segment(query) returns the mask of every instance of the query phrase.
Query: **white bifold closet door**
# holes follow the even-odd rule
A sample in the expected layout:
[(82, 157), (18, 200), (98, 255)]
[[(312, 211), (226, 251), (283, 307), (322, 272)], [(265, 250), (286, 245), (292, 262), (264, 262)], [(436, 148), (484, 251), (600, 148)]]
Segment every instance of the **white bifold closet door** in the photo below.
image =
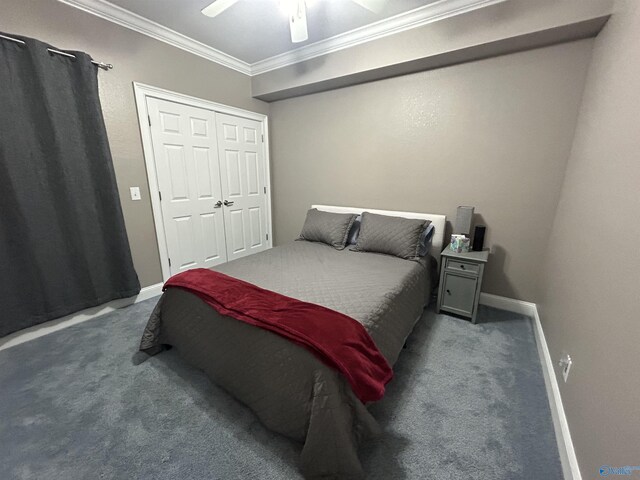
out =
[(208, 268), (267, 248), (267, 225), (264, 145), (261, 140), (261, 125), (258, 121), (222, 114), (209, 110), (153, 98), (147, 98), (147, 103), (164, 230), (171, 275), (188, 269), (201, 267)]

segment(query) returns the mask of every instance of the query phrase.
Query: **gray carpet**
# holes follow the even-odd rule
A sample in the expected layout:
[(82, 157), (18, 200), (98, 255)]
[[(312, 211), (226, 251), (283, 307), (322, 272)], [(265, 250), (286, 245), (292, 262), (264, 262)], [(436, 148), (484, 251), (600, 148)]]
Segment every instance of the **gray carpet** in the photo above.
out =
[[(156, 298), (0, 352), (0, 479), (298, 479), (297, 462), (301, 446), (263, 428), (251, 412), (180, 360), (175, 351), (165, 352), (138, 366), (132, 361), (143, 327)], [(361, 446), (361, 457), (369, 479), (561, 479), (562, 473), (531, 323), (524, 316), (482, 307), (478, 325), (427, 310), (396, 365), (396, 374), (383, 400), (370, 408), (384, 429), (384, 435)]]

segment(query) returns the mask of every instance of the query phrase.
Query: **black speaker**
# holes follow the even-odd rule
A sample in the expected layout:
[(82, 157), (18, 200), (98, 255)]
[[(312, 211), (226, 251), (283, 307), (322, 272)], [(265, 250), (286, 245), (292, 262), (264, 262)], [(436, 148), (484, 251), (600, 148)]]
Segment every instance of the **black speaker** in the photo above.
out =
[(481, 251), (483, 250), (486, 227), (483, 225), (479, 225), (475, 227), (472, 249), (474, 251)]

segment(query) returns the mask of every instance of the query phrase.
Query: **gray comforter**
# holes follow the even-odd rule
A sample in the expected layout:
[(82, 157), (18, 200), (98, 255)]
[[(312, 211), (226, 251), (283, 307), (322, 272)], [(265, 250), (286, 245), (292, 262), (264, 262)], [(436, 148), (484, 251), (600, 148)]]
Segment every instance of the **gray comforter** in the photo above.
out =
[[(166, 344), (174, 346), (187, 361), (201, 369), (215, 382), (252, 409), (267, 428), (304, 443), (301, 461), (302, 470), (307, 478), (361, 478), (363, 474), (357, 454), (359, 440), (378, 432), (377, 424), (366, 408), (357, 398), (344, 378), (305, 349), (276, 334), (219, 314), (193, 294), (179, 289), (169, 289), (163, 295), (153, 312), (143, 335), (140, 349), (154, 355)], [(336, 250), (324, 244), (298, 241), (221, 265), (216, 270), (276, 292), (341, 312), (361, 322), (391, 365), (395, 363), (406, 339), (429, 299), (431, 282), (431, 268), (427, 266), (428, 260), (410, 261), (387, 255)]]

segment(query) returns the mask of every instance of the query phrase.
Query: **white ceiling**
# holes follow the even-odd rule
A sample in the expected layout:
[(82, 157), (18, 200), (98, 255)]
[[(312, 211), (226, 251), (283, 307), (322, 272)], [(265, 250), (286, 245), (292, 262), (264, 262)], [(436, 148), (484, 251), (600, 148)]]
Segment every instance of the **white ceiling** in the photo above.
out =
[(387, 0), (380, 14), (374, 14), (350, 0), (315, 0), (308, 2), (307, 12), (309, 39), (303, 43), (291, 44), (287, 15), (278, 6), (278, 0), (241, 0), (215, 18), (209, 18), (200, 13), (201, 9), (210, 4), (213, 0), (110, 0), (111, 3), (218, 50), (249, 64), (253, 64), (260, 61), (337, 35), (414, 9), (435, 2), (435, 0)]

